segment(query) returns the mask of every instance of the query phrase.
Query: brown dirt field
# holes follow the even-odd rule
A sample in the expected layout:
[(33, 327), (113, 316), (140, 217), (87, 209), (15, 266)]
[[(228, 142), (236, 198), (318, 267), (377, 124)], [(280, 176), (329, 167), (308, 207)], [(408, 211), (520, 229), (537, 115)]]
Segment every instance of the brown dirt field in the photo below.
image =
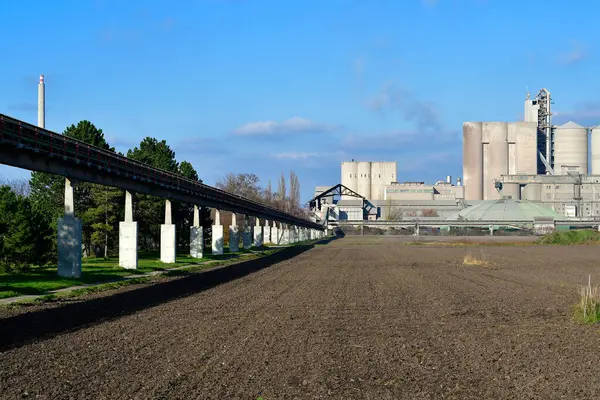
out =
[[(229, 281), (201, 274), (145, 289), (125, 291), (120, 299), (121, 313), (112, 300), (93, 299), (70, 310), (74, 329), (21, 345), (14, 341), (19, 326), (39, 317), (43, 328), (46, 309), (0, 318), (0, 346), (0, 398), (83, 399), (165, 398), (174, 399), (256, 399), (261, 392), (265, 400), (324, 398), (347, 399), (597, 399), (600, 392), (600, 333), (598, 325), (582, 325), (573, 321), (573, 305), (578, 301), (577, 286), (586, 282), (589, 273), (600, 284), (599, 246), (483, 246), (474, 248), (406, 245), (393, 238), (369, 237), (348, 237), (308, 250), (288, 259), (261, 260), (247, 266), (253, 272)], [(489, 266), (463, 266), (462, 260), (469, 251), (490, 261)], [(103, 315), (101, 320), (87, 319), (85, 327), (77, 324), (87, 312), (111, 309), (117, 316)], [(66, 330), (68, 317), (52, 314)], [(142, 299), (157, 295), (162, 301), (144, 304)]]

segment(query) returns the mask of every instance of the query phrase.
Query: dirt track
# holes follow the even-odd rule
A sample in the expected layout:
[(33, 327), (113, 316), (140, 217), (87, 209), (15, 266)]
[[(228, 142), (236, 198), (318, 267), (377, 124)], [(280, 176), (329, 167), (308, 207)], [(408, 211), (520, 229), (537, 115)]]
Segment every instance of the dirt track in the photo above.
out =
[[(576, 286), (587, 281), (588, 273), (600, 283), (599, 247), (445, 247), (404, 245), (394, 238), (345, 238), (316, 248), (238, 279), (132, 313), (0, 353), (0, 397), (5, 398), (69, 398), (79, 399), (166, 398), (255, 399), (261, 391), (265, 399), (315, 398), (362, 399), (471, 399), (494, 398), (543, 399), (595, 399), (600, 392), (600, 332), (597, 326), (581, 326), (572, 321), (572, 308), (577, 299)], [(464, 255), (470, 251), (493, 262), (489, 267), (461, 265)]]

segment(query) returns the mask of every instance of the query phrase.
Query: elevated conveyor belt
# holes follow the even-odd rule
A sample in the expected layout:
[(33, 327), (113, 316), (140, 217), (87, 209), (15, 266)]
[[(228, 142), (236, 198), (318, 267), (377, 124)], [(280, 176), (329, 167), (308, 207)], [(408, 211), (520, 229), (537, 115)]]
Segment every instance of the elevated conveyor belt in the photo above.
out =
[(185, 178), (180, 175), (152, 167), (113, 152), (107, 151), (72, 138), (46, 130), (8, 116), (0, 114), (0, 163), (30, 170), (65, 176), (74, 181), (86, 181), (119, 188), (126, 190), (218, 209), (236, 212), (298, 226), (323, 230), (322, 226), (237, 195)]

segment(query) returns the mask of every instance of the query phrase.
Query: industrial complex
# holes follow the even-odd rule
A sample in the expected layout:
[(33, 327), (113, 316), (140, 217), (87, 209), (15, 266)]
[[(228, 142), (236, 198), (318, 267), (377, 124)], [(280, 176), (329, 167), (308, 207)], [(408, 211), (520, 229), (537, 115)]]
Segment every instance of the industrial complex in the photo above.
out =
[(340, 184), (334, 187), (318, 186), (310, 203), (314, 218), (318, 220), (326, 218), (330, 223), (359, 222), (374, 224), (401, 224), (423, 223), (440, 224), (444, 221), (472, 221), (480, 223), (559, 221), (583, 224), (600, 221), (600, 127), (584, 127), (571, 120), (559, 126), (552, 123), (552, 98), (548, 89), (541, 89), (534, 98), (528, 93), (524, 103), (524, 120), (511, 122), (463, 122), (463, 179), (449, 176), (434, 183), (406, 182), (397, 176), (397, 162), (357, 161), (341, 162)]

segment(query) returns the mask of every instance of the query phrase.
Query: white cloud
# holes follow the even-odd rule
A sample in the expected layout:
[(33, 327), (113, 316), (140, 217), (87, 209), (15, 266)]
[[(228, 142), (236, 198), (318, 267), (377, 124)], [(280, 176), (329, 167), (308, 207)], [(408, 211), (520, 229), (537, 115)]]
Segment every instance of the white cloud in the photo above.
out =
[(282, 122), (270, 121), (263, 121), (251, 122), (243, 125), (233, 131), (233, 134), (239, 136), (267, 136), (293, 134), (316, 133), (327, 133), (338, 129), (340, 126), (315, 122), (301, 117), (294, 117)]
[(345, 153), (341, 152), (324, 152), (320, 153), (314, 152), (279, 152), (281, 153), (276, 153), (272, 155), (273, 158), (280, 159), (303, 160), (319, 158), (343, 158)]
[(439, 111), (435, 105), (429, 102), (420, 99), (407, 89), (396, 85), (393, 83), (387, 83), (379, 93), (366, 101), (367, 107), (376, 113), (397, 112), (407, 121), (414, 122), (417, 129), (421, 134), (425, 132), (432, 132), (441, 133), (445, 130), (440, 118)]
[(577, 42), (573, 42), (569, 51), (559, 55), (558, 58), (558, 63), (567, 66), (571, 66), (577, 64), (586, 59), (588, 55), (583, 44)]

